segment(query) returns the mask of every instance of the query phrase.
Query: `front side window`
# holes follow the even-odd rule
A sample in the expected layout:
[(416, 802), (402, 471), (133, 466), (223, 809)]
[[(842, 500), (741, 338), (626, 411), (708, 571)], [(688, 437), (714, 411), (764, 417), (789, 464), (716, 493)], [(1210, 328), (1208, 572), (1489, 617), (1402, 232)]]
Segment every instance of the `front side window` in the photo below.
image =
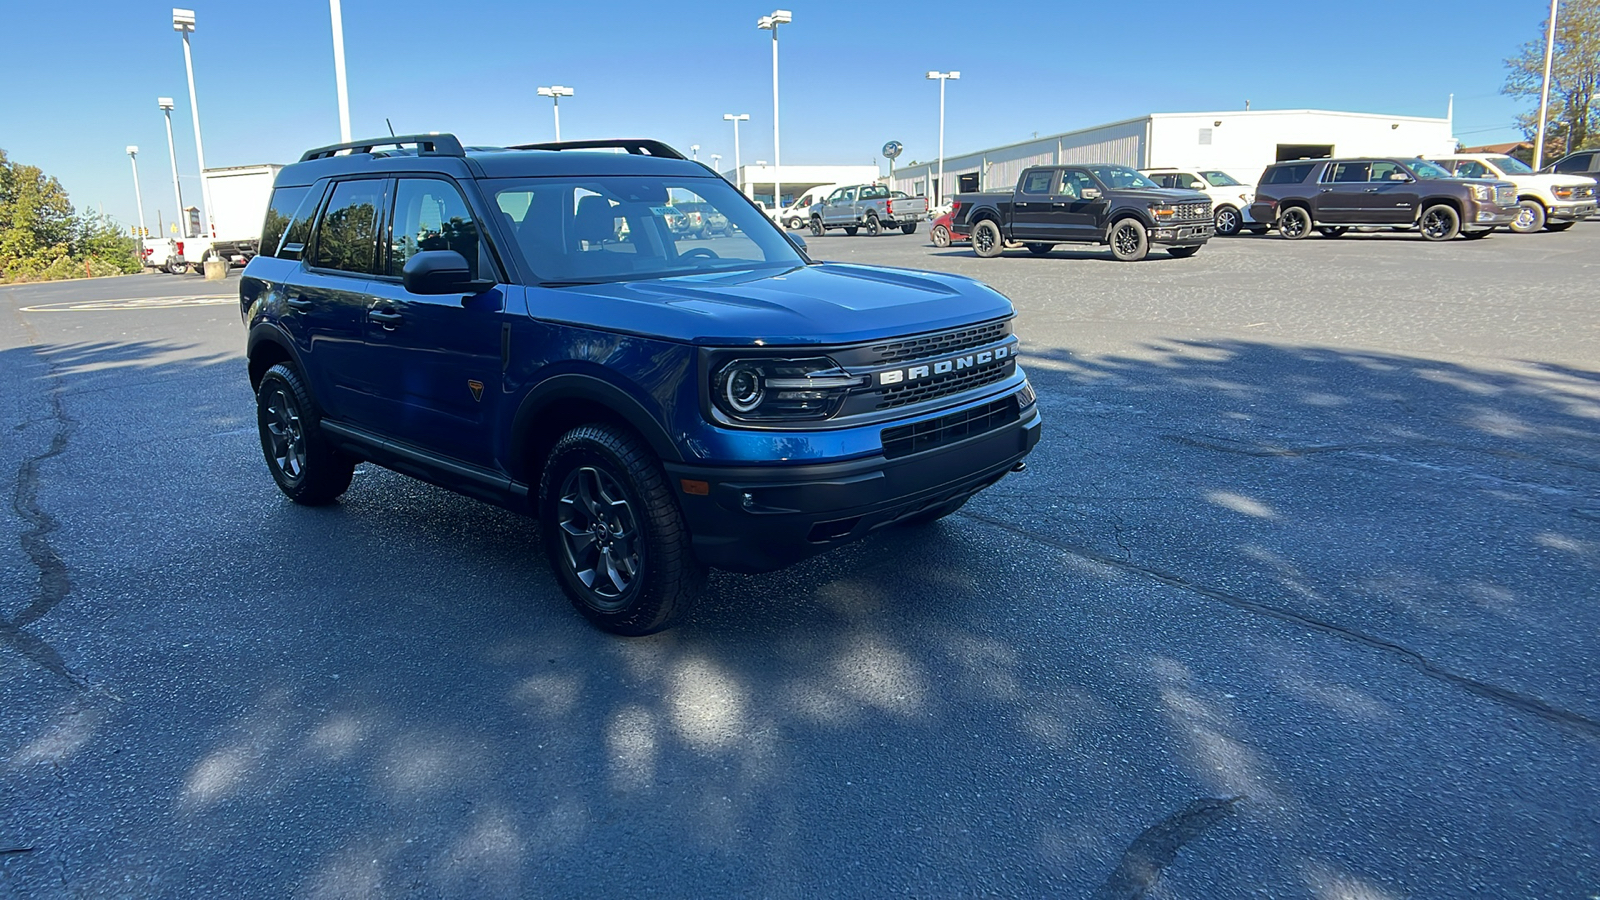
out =
[(1089, 173), (1081, 169), (1063, 169), (1059, 193), (1076, 200), (1080, 200), (1084, 198), (1086, 190), (1098, 187)]
[(1572, 156), (1555, 164), (1554, 171), (1558, 173), (1569, 174), (1588, 172), (1590, 160), (1594, 155), (1585, 153)]
[(473, 279), (477, 279), (480, 254), (480, 234), (471, 212), (458, 189), (448, 181), (427, 178), (401, 178), (396, 189), (389, 254), (388, 275), (401, 277), (406, 261), (419, 252), (437, 250), (455, 250), (466, 259)]
[(1488, 161), (1506, 175), (1518, 175), (1533, 174), (1533, 169), (1517, 158), (1506, 156), (1490, 157)]
[(1205, 170), (1200, 173), (1209, 184), (1216, 187), (1240, 186), (1241, 182), (1224, 172), (1217, 170)]
[(1434, 163), (1419, 159), (1407, 160), (1407, 165), (1418, 178), (1425, 179), (1448, 179), (1452, 177), (1451, 173)]
[(1371, 164), (1369, 180), (1375, 182), (1406, 181), (1408, 177), (1404, 171), (1395, 163), (1384, 161), (1376, 161)]
[(1089, 171), (1102, 183), (1113, 189), (1157, 189), (1158, 187), (1154, 182), (1134, 169), (1125, 166), (1111, 165), (1088, 166)]
[(628, 176), (495, 179), (482, 182), (508, 221), (508, 228), (528, 266), (541, 283), (602, 283), (743, 270), (787, 268), (803, 265), (804, 260), (773, 223), (721, 178)]
[(368, 179), (337, 183), (317, 228), (316, 247), (310, 261), (311, 266), (356, 273), (374, 274), (376, 269), (379, 211), (382, 207), (387, 181)]
[(269, 202), (269, 206), (263, 226), (258, 251), (261, 255), (272, 256), (276, 254), (282, 237), (288, 229), (296, 211), (309, 191), (309, 187), (285, 187), (274, 189)]

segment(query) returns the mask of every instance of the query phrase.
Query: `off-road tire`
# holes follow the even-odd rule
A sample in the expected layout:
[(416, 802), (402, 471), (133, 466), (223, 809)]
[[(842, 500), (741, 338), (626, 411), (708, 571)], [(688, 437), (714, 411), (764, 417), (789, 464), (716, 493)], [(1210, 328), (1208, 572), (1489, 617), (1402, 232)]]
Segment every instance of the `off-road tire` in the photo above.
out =
[(1222, 237), (1230, 237), (1238, 234), (1243, 227), (1242, 216), (1239, 210), (1231, 206), (1224, 205), (1214, 210), (1214, 222), (1216, 235)]
[(1542, 202), (1536, 199), (1531, 198), (1519, 201), (1519, 207), (1518, 216), (1509, 227), (1512, 232), (1519, 234), (1525, 234), (1536, 233), (1545, 227), (1547, 219), (1546, 210)]
[(905, 235), (911, 235), (915, 233), (918, 226), (916, 222), (909, 222), (901, 225), (901, 232)]
[(1290, 240), (1299, 240), (1308, 236), (1313, 230), (1312, 219), (1308, 210), (1303, 207), (1295, 206), (1284, 209), (1280, 214), (1278, 224), (1279, 233), (1284, 238)]
[(355, 461), (332, 446), (320, 431), (320, 417), (298, 372), (290, 364), (280, 363), (270, 368), (263, 376), (257, 389), (257, 419), (264, 458), (275, 483), (295, 503), (309, 506), (328, 505), (345, 492), (351, 483)]
[(882, 232), (882, 227), (880, 221), (877, 216), (869, 214), (866, 218), (865, 225), (866, 236), (873, 237), (879, 236)]
[[(538, 517), (545, 550), (558, 583), (577, 610), (598, 628), (621, 635), (646, 635), (666, 629), (682, 619), (703, 590), (707, 569), (694, 557), (689, 531), (658, 459), (634, 434), (610, 425), (592, 424), (573, 428), (555, 443), (544, 466), (538, 493)], [(584, 504), (582, 482), (593, 476), (602, 489), (588, 494), (604, 517), (594, 515)], [(608, 571), (632, 570), (625, 586), (598, 570), (609, 561)], [(591, 559), (582, 542), (590, 534), (589, 545), (604, 544), (595, 548), (590, 570), (579, 568)], [(596, 523), (608, 533), (595, 531)], [(591, 528), (578, 527), (587, 520)]]
[(1192, 257), (1198, 253), (1201, 248), (1201, 245), (1192, 245), (1188, 246), (1171, 246), (1166, 248), (1167, 252), (1171, 257), (1182, 259)]
[(1129, 262), (1140, 261), (1147, 257), (1150, 245), (1146, 228), (1138, 219), (1130, 216), (1112, 223), (1107, 234), (1107, 241), (1115, 258), (1120, 261)]
[(1454, 208), (1446, 204), (1440, 203), (1426, 208), (1418, 222), (1418, 228), (1425, 241), (1442, 242), (1454, 239), (1460, 232), (1461, 224), (1459, 215)]
[(1032, 254), (1036, 256), (1044, 256), (1049, 254), (1055, 245), (1046, 243), (1029, 242), (1025, 245), (1027, 250)]
[(971, 242), (976, 255), (983, 258), (992, 258), (1000, 256), (1004, 249), (1002, 236), (997, 224), (991, 219), (984, 219), (974, 225), (971, 236)]
[(810, 221), (810, 229), (813, 236), (820, 237), (825, 234), (825, 230), (822, 220), (819, 216), (813, 216)]
[(947, 248), (951, 246), (952, 240), (950, 232), (944, 225), (935, 225), (930, 231), (930, 238), (933, 245), (937, 248)]

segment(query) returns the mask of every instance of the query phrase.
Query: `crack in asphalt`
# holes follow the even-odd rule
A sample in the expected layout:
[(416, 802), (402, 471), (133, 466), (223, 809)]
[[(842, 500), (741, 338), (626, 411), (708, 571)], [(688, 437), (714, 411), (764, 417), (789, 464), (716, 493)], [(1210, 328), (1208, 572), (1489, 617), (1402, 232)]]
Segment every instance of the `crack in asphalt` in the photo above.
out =
[(1475, 679), (1439, 665), (1415, 650), (1370, 634), (1204, 585), (1185, 577), (1030, 531), (1006, 521), (991, 518), (980, 513), (964, 510), (959, 515), (1095, 563), (1115, 568), (1214, 600), (1239, 610), (1274, 619), (1379, 651), (1431, 677), (1516, 711), (1536, 717), (1591, 739), (1600, 739), (1600, 720), (1555, 705), (1545, 700)]
[(1244, 797), (1225, 798), (1196, 798), (1184, 808), (1142, 832), (1127, 849), (1117, 867), (1092, 896), (1092, 900), (1140, 900), (1159, 880), (1165, 868), (1170, 865), (1185, 846), (1234, 813), (1235, 807)]

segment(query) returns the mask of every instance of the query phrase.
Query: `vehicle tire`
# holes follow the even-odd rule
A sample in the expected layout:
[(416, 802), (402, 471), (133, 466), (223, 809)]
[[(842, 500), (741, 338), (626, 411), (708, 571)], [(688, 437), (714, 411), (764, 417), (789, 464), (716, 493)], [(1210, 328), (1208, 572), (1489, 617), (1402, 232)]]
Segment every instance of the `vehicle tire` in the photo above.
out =
[(1462, 229), (1460, 235), (1463, 239), (1470, 240), (1479, 240), (1486, 237), (1492, 233), (1495, 229), (1491, 227), (1482, 229)]
[(1191, 245), (1189, 246), (1171, 246), (1166, 248), (1169, 255), (1174, 258), (1184, 259), (1192, 257), (1198, 253), (1202, 245)]
[(1252, 226), (1247, 229), (1251, 234), (1260, 236), (1261, 235), (1266, 235), (1270, 230), (1270, 226)]
[(1003, 240), (997, 224), (991, 219), (985, 219), (975, 224), (972, 230), (971, 241), (975, 252), (979, 257), (988, 258), (999, 257), (1003, 251)]
[(825, 234), (825, 230), (821, 217), (813, 217), (810, 221), (810, 229), (813, 236), (821, 237)]
[(1054, 245), (1046, 243), (1027, 243), (1025, 246), (1030, 253), (1036, 256), (1044, 256), (1049, 254), (1052, 250)]
[(629, 433), (609, 425), (590, 424), (568, 431), (551, 449), (540, 481), (538, 507), (541, 536), (555, 576), (574, 607), (597, 627), (623, 635), (648, 635), (671, 626), (685, 615), (703, 587), (707, 570), (692, 553), (690, 534), (660, 464), (647, 445)]
[(870, 215), (866, 218), (865, 229), (867, 236), (872, 237), (879, 236), (882, 232), (882, 227), (877, 215)]
[(1238, 209), (1224, 205), (1214, 211), (1215, 234), (1219, 237), (1230, 237), (1236, 235), (1241, 231), (1243, 226), (1242, 217)]
[(1453, 207), (1440, 203), (1427, 208), (1419, 221), (1419, 230), (1425, 240), (1437, 242), (1451, 240), (1460, 233), (1460, 217)]
[(901, 228), (902, 233), (906, 235), (912, 235), (917, 231), (918, 223), (914, 222), (909, 222), (902, 225)]
[(1295, 206), (1284, 209), (1280, 214), (1278, 224), (1279, 232), (1282, 237), (1289, 240), (1299, 240), (1304, 238), (1312, 232), (1312, 220), (1308, 210), (1303, 207)]
[(1324, 237), (1331, 238), (1341, 238), (1350, 231), (1347, 227), (1331, 226), (1320, 227), (1316, 230)]
[(309, 506), (327, 505), (345, 492), (351, 483), (355, 462), (328, 443), (320, 430), (320, 418), (298, 372), (289, 364), (277, 364), (264, 373), (257, 389), (257, 408), (258, 428), (264, 456), (273, 479), (283, 493), (296, 503)]
[(1510, 226), (1511, 231), (1518, 234), (1526, 234), (1538, 232), (1545, 227), (1547, 218), (1545, 207), (1541, 201), (1529, 198), (1520, 201), (1517, 217)]
[(165, 265), (165, 270), (168, 274), (175, 275), (181, 275), (185, 273), (188, 267), (186, 263), (179, 263), (175, 261), (170, 261)]
[(1577, 223), (1570, 221), (1551, 222), (1549, 221), (1546, 222), (1545, 229), (1550, 232), (1562, 232), (1567, 230)]
[(961, 509), (971, 496), (944, 503), (935, 507), (916, 513), (901, 520), (898, 524), (903, 527), (917, 527), (933, 523), (952, 514)]
[(1127, 262), (1143, 260), (1148, 254), (1149, 248), (1148, 234), (1143, 224), (1137, 219), (1130, 216), (1112, 223), (1107, 240), (1116, 259)]
[(934, 246), (938, 248), (948, 248), (952, 242), (949, 230), (943, 225), (935, 225), (930, 232), (931, 240)]
[(843, 229), (847, 236), (856, 236), (859, 230), (859, 226), (845, 226)]

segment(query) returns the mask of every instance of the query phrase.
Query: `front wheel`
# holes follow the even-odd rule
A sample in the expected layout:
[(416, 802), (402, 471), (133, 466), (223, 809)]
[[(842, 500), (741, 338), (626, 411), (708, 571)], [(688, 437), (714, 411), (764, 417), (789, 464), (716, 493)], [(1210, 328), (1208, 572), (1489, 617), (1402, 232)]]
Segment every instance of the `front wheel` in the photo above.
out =
[(813, 217), (810, 221), (810, 229), (813, 236), (820, 237), (824, 235), (825, 231), (821, 217)]
[(1049, 254), (1053, 248), (1053, 244), (1043, 243), (1027, 243), (1025, 246), (1030, 253), (1036, 256), (1044, 256)]
[(1561, 232), (1571, 228), (1576, 223), (1573, 221), (1547, 222), (1544, 229), (1550, 232)]
[(1309, 213), (1304, 207), (1291, 207), (1282, 211), (1279, 218), (1278, 226), (1280, 235), (1284, 238), (1290, 240), (1299, 240), (1305, 238), (1312, 230), (1312, 221)]
[(1238, 234), (1242, 227), (1242, 219), (1240, 211), (1230, 206), (1223, 206), (1216, 209), (1214, 215), (1215, 232), (1217, 236), (1228, 237)]
[(277, 364), (264, 373), (257, 389), (258, 429), (265, 459), (273, 479), (283, 493), (298, 504), (313, 506), (331, 503), (346, 491), (351, 483), (355, 462), (328, 443), (320, 430), (320, 418), (297, 371), (287, 364)]
[(952, 244), (950, 233), (947, 227), (942, 225), (935, 225), (931, 230), (930, 234), (933, 245), (938, 248), (948, 248)]
[(689, 533), (657, 458), (633, 435), (609, 425), (593, 424), (572, 429), (555, 444), (545, 465), (539, 488), (539, 524), (546, 551), (557, 580), (577, 610), (598, 627), (617, 634), (644, 635), (668, 628), (686, 614), (704, 584), (705, 568), (693, 556)]
[(904, 235), (911, 235), (915, 233), (917, 229), (917, 222), (909, 222), (901, 225), (901, 230)]
[(1182, 259), (1192, 257), (1197, 254), (1200, 249), (1200, 245), (1194, 245), (1190, 246), (1174, 246), (1166, 248), (1168, 253), (1171, 257)]
[(847, 226), (843, 229), (847, 236), (856, 236), (859, 230), (859, 226)]
[(1524, 199), (1519, 202), (1519, 207), (1517, 216), (1510, 226), (1513, 232), (1519, 234), (1527, 234), (1536, 232), (1545, 227), (1547, 216), (1543, 203), (1536, 199)]
[(1131, 217), (1120, 220), (1112, 225), (1109, 242), (1114, 257), (1121, 261), (1140, 261), (1148, 255), (1149, 245), (1147, 231), (1140, 221)]
[(1460, 231), (1460, 217), (1453, 207), (1443, 204), (1437, 204), (1425, 210), (1418, 225), (1424, 239), (1435, 242), (1448, 241), (1456, 237)]
[(980, 257), (991, 258), (1000, 256), (1003, 250), (1003, 244), (1001, 234), (995, 222), (989, 218), (977, 223), (972, 230), (971, 239), (975, 253)]

